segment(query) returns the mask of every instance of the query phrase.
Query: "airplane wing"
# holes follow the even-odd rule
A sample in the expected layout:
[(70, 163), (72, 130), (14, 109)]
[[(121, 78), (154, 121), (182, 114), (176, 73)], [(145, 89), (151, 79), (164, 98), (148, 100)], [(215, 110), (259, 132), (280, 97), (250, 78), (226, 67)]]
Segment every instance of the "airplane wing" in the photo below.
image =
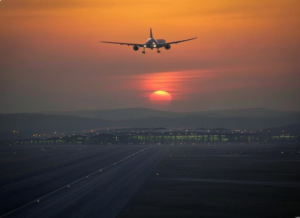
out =
[(168, 42), (163, 43), (165, 44), (175, 44), (183, 42), (193, 40), (198, 38), (196, 37), (188, 39), (178, 41)]
[(102, 41), (100, 42), (104, 43), (108, 43), (115, 44), (123, 45), (134, 46), (134, 45), (140, 47), (144, 47), (144, 44), (130, 43), (116, 42)]

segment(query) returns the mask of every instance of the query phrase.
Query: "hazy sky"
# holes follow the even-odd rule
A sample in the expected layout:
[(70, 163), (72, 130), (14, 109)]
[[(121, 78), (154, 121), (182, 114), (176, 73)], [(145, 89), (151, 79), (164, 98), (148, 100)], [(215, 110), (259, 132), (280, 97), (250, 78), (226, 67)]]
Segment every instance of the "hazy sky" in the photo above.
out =
[[(149, 101), (150, 93), (159, 90), (169, 92), (172, 96), (173, 102), (165, 109), (175, 111), (190, 111), (247, 108), (252, 107), (262, 107), (281, 110), (300, 110), (300, 1), (294, 0), (159, 0), (0, 0), (0, 113), (49, 111), (57, 110), (109, 109), (135, 107), (153, 107)], [(161, 49), (161, 53), (147, 49), (144, 55), (140, 50), (134, 51), (132, 47), (100, 43), (100, 40), (142, 43), (148, 38), (151, 27), (155, 38), (173, 41), (198, 36), (197, 40), (174, 45), (169, 50)]]

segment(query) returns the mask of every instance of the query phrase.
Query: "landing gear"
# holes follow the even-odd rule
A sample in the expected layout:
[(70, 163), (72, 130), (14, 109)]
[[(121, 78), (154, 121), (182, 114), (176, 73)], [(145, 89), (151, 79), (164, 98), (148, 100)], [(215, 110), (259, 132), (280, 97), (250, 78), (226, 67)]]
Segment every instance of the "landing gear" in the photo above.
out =
[(144, 49), (142, 52), (142, 54), (145, 54), (145, 46)]
[(160, 53), (160, 50), (158, 48), (157, 53)]

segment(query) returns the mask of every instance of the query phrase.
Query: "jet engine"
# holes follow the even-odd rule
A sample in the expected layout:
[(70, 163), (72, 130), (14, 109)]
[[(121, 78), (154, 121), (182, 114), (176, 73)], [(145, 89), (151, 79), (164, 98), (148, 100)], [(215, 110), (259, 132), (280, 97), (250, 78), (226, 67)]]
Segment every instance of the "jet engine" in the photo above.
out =
[(139, 48), (139, 46), (135, 45), (133, 47), (134, 52), (135, 50), (136, 52)]
[(168, 50), (172, 47), (171, 46), (170, 44), (166, 44), (165, 47), (166, 50)]

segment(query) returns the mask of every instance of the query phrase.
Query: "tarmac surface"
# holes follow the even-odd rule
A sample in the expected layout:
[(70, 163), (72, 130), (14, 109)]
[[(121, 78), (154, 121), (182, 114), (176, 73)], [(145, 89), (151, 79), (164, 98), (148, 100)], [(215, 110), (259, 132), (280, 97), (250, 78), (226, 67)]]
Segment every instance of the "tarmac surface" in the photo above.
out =
[(137, 217), (150, 218), (180, 218), (184, 217), (193, 218), (203, 217), (208, 218), (274, 218), (289, 218), (300, 217), (300, 145), (276, 144), (226, 143), (228, 144), (210, 144), (193, 146), (189, 145), (175, 146), (171, 147), (167, 154), (151, 173), (149, 177), (119, 214), (116, 218), (133, 218)]
[(115, 217), (145, 180), (153, 169), (165, 154), (166, 148), (155, 146), (132, 145), (112, 146), (81, 146), (77, 145), (71, 146), (45, 146), (33, 145), (35, 146), (17, 147), (1, 147), (0, 157), (2, 162), (1, 173), (3, 176), (0, 182), (0, 194), (1, 198), (0, 203), (1, 207), (0, 212), (0, 217), (20, 217), (24, 218), (31, 217), (104, 217), (106, 218)]
[(21, 146), (0, 146), (0, 217), (23, 217), (72, 217), (79, 218), (83, 217), (128, 218), (142, 217), (147, 218), (163, 218), (202, 217), (215, 218), (219, 217), (242, 218), (260, 218), (283, 217), (292, 218), (300, 216), (300, 145), (280, 144), (224, 143), (226, 144), (179, 145), (175, 146), (165, 145), (104, 145), (75, 145), (43, 146), (39, 145)]

